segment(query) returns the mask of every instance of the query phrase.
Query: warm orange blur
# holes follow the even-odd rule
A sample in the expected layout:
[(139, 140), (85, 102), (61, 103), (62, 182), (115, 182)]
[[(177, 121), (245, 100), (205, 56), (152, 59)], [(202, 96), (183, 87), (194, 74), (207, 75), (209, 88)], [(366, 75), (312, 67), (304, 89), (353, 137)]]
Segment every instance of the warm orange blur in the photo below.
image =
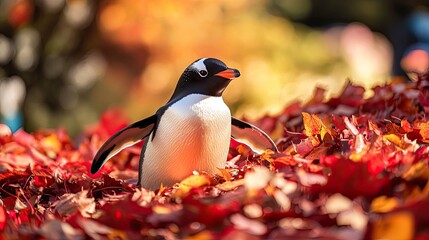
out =
[(315, 86), (326, 88), (328, 95), (339, 93), (348, 79), (367, 88), (388, 81), (391, 72), (393, 48), (385, 36), (370, 29), (368, 24), (350, 21), (346, 23), (330, 22), (319, 28), (311, 28), (311, 24), (294, 22), (288, 19), (298, 20), (306, 17), (316, 23), (310, 10), (318, 4), (310, 0), (282, 3), (276, 0), (231, 0), (211, 1), (195, 0), (179, 1), (157, 0), (136, 1), (124, 0), (96, 1), (82, 0), (44, 1), (20, 0), (0, 2), (0, 16), (8, 16), (0, 20), (0, 85), (4, 91), (11, 88), (11, 81), (15, 86), (26, 84), (24, 94), (13, 96), (14, 102), (0, 98), (6, 109), (0, 109), (0, 121), (14, 123), (18, 127), (23, 125), (29, 132), (41, 128), (52, 128), (65, 127), (74, 135), (87, 125), (96, 122), (102, 112), (113, 107), (125, 110), (132, 120), (141, 119), (151, 114), (168, 100), (182, 71), (193, 61), (202, 57), (213, 57), (221, 59), (231, 67), (239, 69), (242, 75), (232, 82), (225, 92), (224, 97), (234, 115), (254, 119), (268, 113), (273, 114), (282, 110), (286, 104), (296, 100), (310, 100)]
[[(333, 28), (325, 32), (316, 31), (269, 14), (265, 8), (266, 1), (193, 1), (177, 2), (164, 0), (158, 1), (147, 1), (143, 4), (125, 0), (108, 1), (103, 7), (98, 18), (98, 25), (104, 40), (121, 48), (142, 49), (146, 51), (130, 53), (146, 55), (133, 59), (141, 59), (141, 72), (129, 86), (124, 87), (129, 93), (127, 100), (123, 103), (133, 118), (138, 118), (145, 114), (150, 114), (166, 101), (171, 93), (180, 74), (189, 63), (198, 58), (205, 57), (215, 57), (221, 59), (231, 66), (240, 69), (242, 76), (228, 87), (224, 97), (236, 114), (255, 118), (266, 113), (274, 113), (280, 111), (285, 104), (296, 99), (309, 99), (314, 85), (320, 85), (328, 88), (330, 93), (339, 92), (348, 77), (367, 87), (388, 80), (391, 62), (391, 48), (385, 38), (372, 32), (362, 24), (352, 24), (348, 26)], [(117, 81), (122, 81), (124, 77), (119, 74), (107, 74)]]

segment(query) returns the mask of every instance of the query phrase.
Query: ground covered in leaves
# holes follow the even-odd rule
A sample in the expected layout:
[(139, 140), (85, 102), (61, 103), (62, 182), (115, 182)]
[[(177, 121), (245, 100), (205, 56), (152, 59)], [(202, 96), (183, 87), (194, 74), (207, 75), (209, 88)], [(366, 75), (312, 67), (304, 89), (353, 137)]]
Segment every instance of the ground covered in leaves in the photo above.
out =
[(254, 123), (274, 136), (281, 153), (266, 152), (258, 156), (245, 146), (232, 141), (227, 167), (214, 176), (196, 173), (174, 186), (166, 186), (155, 192), (135, 187), (139, 154), (141, 145), (126, 149), (112, 159), (95, 176), (89, 173), (92, 157), (103, 142), (116, 131), (128, 123), (116, 110), (106, 112), (97, 125), (89, 129), (77, 140), (72, 140), (64, 130), (47, 130), (31, 133), (20, 131), (12, 135), (6, 126), (0, 124), (0, 239), (44, 238), (53, 239), (139, 239), (143, 238), (166, 239), (309, 239), (429, 239), (429, 120), (429, 90), (428, 75), (422, 75), (417, 82), (394, 82), (373, 89), (374, 95), (365, 100), (363, 88), (349, 84), (340, 96), (326, 100), (323, 89), (317, 89), (312, 100), (307, 103), (295, 103), (287, 106), (280, 115), (265, 117)]

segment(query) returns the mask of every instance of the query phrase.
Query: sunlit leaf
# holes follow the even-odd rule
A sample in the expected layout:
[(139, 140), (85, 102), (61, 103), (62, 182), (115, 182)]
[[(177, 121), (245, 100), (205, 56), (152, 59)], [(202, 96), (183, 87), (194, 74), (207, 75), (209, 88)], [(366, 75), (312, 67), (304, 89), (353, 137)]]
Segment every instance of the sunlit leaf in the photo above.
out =
[(186, 178), (179, 183), (179, 187), (176, 192), (174, 192), (173, 196), (177, 198), (181, 198), (187, 195), (192, 188), (194, 188), (209, 185), (211, 184), (211, 180), (207, 175), (197, 174), (196, 175), (192, 175)]
[(372, 239), (390, 239), (394, 240), (395, 239), (399, 240), (404, 239), (412, 239), (414, 232), (415, 225), (413, 216), (409, 212), (404, 211), (398, 212), (386, 215), (377, 220), (374, 224), (373, 229), (372, 235)]
[(399, 205), (398, 199), (393, 197), (391, 198), (390, 198), (386, 196), (382, 196), (375, 198), (371, 203), (371, 211), (374, 212), (383, 213), (391, 211)]
[[(257, 122), (266, 129), (272, 130), (284, 125), (284, 131), (278, 131), (279, 139), (274, 139), (281, 152), (266, 151), (260, 155), (255, 154), (247, 147), (232, 141), (225, 166), (216, 174), (195, 173), (171, 186), (163, 186), (156, 192), (136, 187), (141, 145), (125, 149), (96, 174), (89, 174), (92, 159), (101, 144), (128, 121), (120, 111), (108, 111), (95, 126), (89, 128), (80, 139), (73, 142), (65, 130), (40, 130), (32, 134), (21, 130), (11, 135), (7, 129), (0, 136), (0, 238), (13, 239), (48, 238), (141, 239), (151, 238), (170, 239), (271, 239), (343, 238), (358, 239), (409, 239), (425, 236), (426, 232), (429, 191), (429, 151), (427, 131), (428, 127), (425, 98), (414, 98), (424, 92), (416, 83), (393, 82), (373, 89), (376, 95), (364, 99), (362, 89), (349, 84), (340, 96), (326, 101), (322, 90), (317, 90), (315, 98), (306, 104), (293, 104), (277, 115), (265, 117)], [(409, 106), (414, 102), (418, 107)]]

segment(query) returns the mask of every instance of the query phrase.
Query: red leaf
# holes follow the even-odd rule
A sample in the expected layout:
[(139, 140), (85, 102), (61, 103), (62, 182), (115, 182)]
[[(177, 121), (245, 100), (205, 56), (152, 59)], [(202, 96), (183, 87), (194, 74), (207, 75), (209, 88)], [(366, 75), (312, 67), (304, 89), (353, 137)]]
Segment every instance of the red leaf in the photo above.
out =
[(329, 156), (322, 156), (320, 160), (321, 164), (325, 164), (327, 166), (332, 166), (337, 163), (340, 159), (338, 157), (331, 155)]
[(128, 119), (122, 111), (118, 109), (110, 109), (103, 114), (100, 121), (102, 128), (106, 130), (109, 136), (113, 135), (115, 133), (128, 125), (129, 121)]
[(329, 193), (339, 193), (352, 199), (362, 196), (370, 199), (380, 194), (390, 186), (389, 178), (371, 174), (368, 169), (368, 164), (363, 162), (354, 162), (347, 159), (340, 159), (331, 166), (331, 173), (328, 177), (328, 181), (325, 186), (315, 187), (313, 188), (318, 192), (322, 191)]
[(53, 184), (53, 178), (48, 176), (34, 176), (34, 185), (37, 187), (47, 187)]
[(6, 224), (7, 215), (6, 210), (3, 206), (0, 206), (0, 230), (3, 230)]
[(307, 139), (301, 140), (302, 141), (298, 144), (295, 144), (293, 145), (295, 152), (304, 157), (305, 156), (309, 153), (314, 149), (313, 145), (310, 139), (308, 137)]

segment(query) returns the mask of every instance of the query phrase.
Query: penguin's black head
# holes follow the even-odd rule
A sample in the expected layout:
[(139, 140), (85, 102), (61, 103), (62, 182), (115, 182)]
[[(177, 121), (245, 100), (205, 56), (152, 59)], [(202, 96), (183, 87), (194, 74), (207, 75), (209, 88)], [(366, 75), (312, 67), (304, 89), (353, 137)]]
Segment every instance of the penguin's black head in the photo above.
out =
[(202, 58), (195, 61), (185, 69), (179, 80), (172, 98), (181, 97), (189, 94), (196, 93), (212, 96), (221, 96), (223, 92), (230, 82), (231, 80), (240, 76), (240, 72), (236, 69), (228, 68), (224, 62), (214, 58)]

